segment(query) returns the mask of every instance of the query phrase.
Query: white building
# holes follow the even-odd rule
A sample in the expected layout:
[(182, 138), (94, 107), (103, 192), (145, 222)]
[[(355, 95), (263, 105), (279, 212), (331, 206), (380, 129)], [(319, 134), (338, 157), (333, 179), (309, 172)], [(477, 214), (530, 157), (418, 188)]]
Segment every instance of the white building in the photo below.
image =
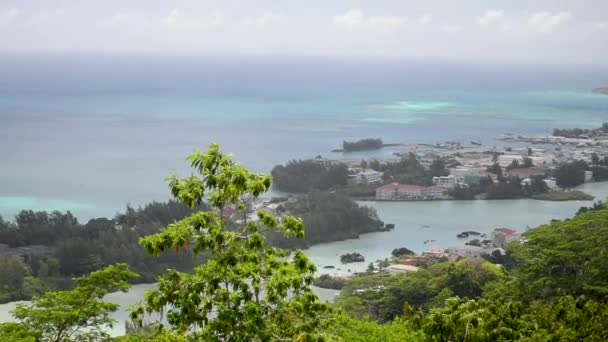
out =
[(437, 176), (433, 177), (433, 184), (440, 187), (447, 188), (451, 188), (455, 187), (456, 183), (456, 179), (453, 175), (449, 175), (447, 176), (441, 176), (437, 177)]
[(371, 169), (367, 169), (362, 171), (357, 172), (348, 176), (349, 180), (352, 184), (374, 184), (382, 182), (382, 173)]
[(593, 172), (591, 171), (585, 171), (585, 182), (591, 182), (593, 179)]
[(380, 187), (376, 189), (376, 199), (381, 200), (424, 200), (441, 199), (446, 198), (446, 189), (441, 187), (435, 186), (429, 187), (414, 185), (392, 183)]
[(560, 189), (555, 178), (548, 178), (543, 180), (545, 184), (546, 184), (550, 191), (556, 191), (560, 190)]

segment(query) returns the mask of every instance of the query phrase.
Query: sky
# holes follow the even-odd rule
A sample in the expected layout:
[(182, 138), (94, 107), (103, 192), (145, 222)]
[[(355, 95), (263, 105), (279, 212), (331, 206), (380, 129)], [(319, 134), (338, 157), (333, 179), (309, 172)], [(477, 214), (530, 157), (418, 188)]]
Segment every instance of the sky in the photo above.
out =
[(608, 65), (608, 0), (428, 0), (422, 1), (400, 0), (300, 0), (223, 0), (219, 1), (199, 0), (106, 0), (102, 1), (46, 0), (0, 0), (0, 53), (14, 52), (57, 53), (69, 52), (215, 55), (325, 56), (381, 58), (424, 58), (492, 62)]

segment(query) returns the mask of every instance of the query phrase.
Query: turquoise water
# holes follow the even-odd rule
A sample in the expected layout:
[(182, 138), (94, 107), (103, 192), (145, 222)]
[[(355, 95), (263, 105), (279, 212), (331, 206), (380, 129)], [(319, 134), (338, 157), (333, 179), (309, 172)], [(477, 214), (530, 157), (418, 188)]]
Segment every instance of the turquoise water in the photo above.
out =
[(309, 158), (318, 155), (339, 158), (391, 158), (394, 148), (345, 155), (328, 152), (341, 146), (342, 141), (381, 136), (385, 142), (442, 142), (446, 140), (481, 141), (488, 145), (502, 144), (493, 140), (500, 133), (546, 134), (556, 127), (595, 127), (608, 120), (608, 97), (593, 95), (588, 91), (608, 78), (608, 71), (591, 69), (487, 66), (421, 63), (360, 63), (341, 61), (267, 61), (175, 59), (64, 57), (0, 59), (0, 187), (0, 215), (10, 219), (21, 207), (71, 210), (83, 220), (96, 216), (112, 216), (128, 203), (137, 206), (153, 200), (166, 200), (169, 195), (163, 180), (173, 169), (187, 175), (185, 157), (195, 149), (218, 143), (244, 165), (258, 172), (268, 172), (274, 165), (292, 159)]

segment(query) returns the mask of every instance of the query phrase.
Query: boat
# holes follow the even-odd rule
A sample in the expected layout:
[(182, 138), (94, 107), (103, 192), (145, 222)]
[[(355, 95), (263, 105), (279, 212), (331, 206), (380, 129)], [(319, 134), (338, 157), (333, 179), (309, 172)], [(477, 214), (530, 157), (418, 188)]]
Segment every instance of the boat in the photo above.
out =
[(469, 142), (473, 145), (480, 146), (482, 145), (481, 142), (471, 141)]

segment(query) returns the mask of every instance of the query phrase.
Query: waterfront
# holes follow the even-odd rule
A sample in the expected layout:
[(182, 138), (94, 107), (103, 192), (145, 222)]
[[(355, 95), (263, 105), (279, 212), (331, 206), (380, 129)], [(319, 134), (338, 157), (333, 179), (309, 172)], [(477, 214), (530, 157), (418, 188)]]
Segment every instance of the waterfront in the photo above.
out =
[[(488, 234), (500, 227), (515, 229), (520, 232), (547, 223), (552, 219), (562, 220), (573, 216), (581, 206), (590, 206), (594, 201), (577, 201), (557, 202), (526, 199), (511, 200), (438, 201), (404, 202), (359, 202), (376, 209), (381, 220), (387, 223), (394, 223), (396, 228), (392, 231), (366, 234), (357, 239), (348, 240), (316, 245), (305, 252), (318, 267), (320, 273), (347, 275), (365, 270), (370, 262), (389, 257), (393, 248), (406, 247), (418, 253), (433, 247), (444, 248), (463, 245), (468, 240), (456, 238), (457, 234), (463, 231), (473, 230)], [(608, 182), (586, 183), (576, 189), (595, 195), (595, 200), (604, 200), (608, 195)], [(340, 265), (340, 255), (357, 251), (366, 258), (366, 262)], [(322, 269), (328, 265), (336, 266), (336, 269)], [(424, 244), (425, 240), (436, 240), (436, 242)]]

